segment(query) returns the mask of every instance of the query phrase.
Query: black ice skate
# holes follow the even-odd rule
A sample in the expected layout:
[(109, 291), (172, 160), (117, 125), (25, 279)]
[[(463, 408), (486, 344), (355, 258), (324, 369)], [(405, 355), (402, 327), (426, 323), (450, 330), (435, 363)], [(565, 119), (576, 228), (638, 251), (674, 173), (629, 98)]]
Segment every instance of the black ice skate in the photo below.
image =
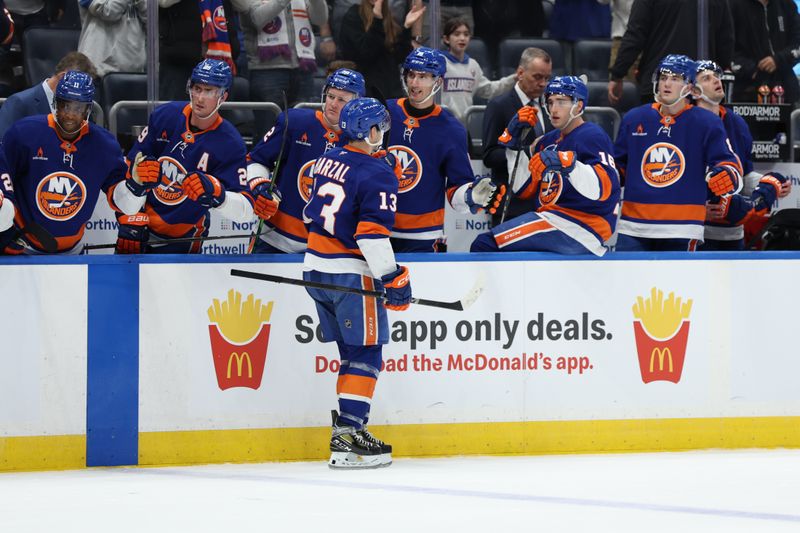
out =
[(377, 468), (388, 465), (384, 464), (380, 447), (366, 440), (354, 427), (346, 425), (338, 425), (338, 415), (337, 411), (332, 411), (333, 425), (330, 445), (331, 455), (328, 464), (330, 468), (339, 469), (362, 469)]
[(388, 466), (392, 463), (392, 459), (391, 455), (392, 451), (392, 446), (379, 439), (370, 433), (366, 426), (361, 430), (356, 433), (361, 435), (363, 439), (372, 444), (378, 446), (381, 452), (382, 466)]

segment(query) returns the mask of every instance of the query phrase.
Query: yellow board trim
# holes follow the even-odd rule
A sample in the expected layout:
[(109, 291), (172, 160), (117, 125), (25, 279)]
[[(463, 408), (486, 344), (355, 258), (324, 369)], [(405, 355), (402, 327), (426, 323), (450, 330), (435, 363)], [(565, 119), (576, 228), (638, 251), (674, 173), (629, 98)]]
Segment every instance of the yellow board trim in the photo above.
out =
[[(800, 417), (751, 417), (747, 418), (718, 418), (564, 421), (500, 423), (419, 424), (369, 427), (375, 435), (393, 445), (395, 457), (466, 455), (498, 455), (676, 451), (715, 448), (733, 449), (744, 448), (800, 448)], [(282, 428), (274, 429), (219, 430), (139, 433), (139, 465), (167, 465), (205, 463), (322, 460), (329, 456), (330, 428)]]
[(0, 437), (0, 471), (60, 470), (86, 468), (86, 435), (58, 435), (54, 436)]

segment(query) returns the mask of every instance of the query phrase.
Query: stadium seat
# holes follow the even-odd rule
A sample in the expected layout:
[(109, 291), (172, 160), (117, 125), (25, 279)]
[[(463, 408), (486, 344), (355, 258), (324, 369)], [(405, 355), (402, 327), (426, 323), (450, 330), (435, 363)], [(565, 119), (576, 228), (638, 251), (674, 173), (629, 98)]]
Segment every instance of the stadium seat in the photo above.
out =
[[(234, 125), (246, 141), (252, 139), (254, 126), (254, 118), (253, 111), (249, 109), (238, 108), (234, 109), (221, 110), (220, 114)], [(244, 102), (250, 100), (249, 93), (249, 81), (246, 77), (235, 76), (228, 100), (229, 102)]]
[(583, 117), (588, 122), (594, 123), (604, 129), (613, 142), (615, 140), (620, 125), (621, 119), (620, 115), (614, 108), (608, 107), (596, 107), (590, 106), (585, 109)]
[(583, 40), (575, 43), (573, 47), (573, 74), (578, 75), (586, 74), (590, 81), (608, 81), (608, 69), (610, 58), (611, 44), (611, 40)]
[(466, 110), (464, 118), (469, 136), (470, 142), (469, 150), (470, 156), (474, 159), (481, 159), (483, 152), (482, 138), (483, 130), (483, 119), (486, 106), (482, 105), (473, 105)]
[(505, 76), (512, 73), (517, 69), (523, 50), (529, 47), (536, 47), (544, 50), (552, 57), (553, 75), (563, 75), (567, 73), (567, 65), (562, 45), (558, 41), (546, 39), (534, 39), (512, 38), (501, 41), (498, 51), (498, 67), (500, 76)]
[(621, 101), (618, 105), (612, 106), (608, 100), (608, 81), (589, 81), (587, 84), (589, 95), (589, 105), (599, 107), (613, 107), (622, 114), (634, 107), (640, 105), (640, 97), (637, 85), (628, 81), (623, 81), (623, 92)]
[[(103, 77), (101, 86), (107, 124), (109, 128), (110, 111), (114, 104), (120, 101), (126, 100), (147, 101), (147, 75), (142, 73), (130, 73), (116, 72), (110, 73)], [(127, 150), (132, 145), (137, 132), (133, 130), (135, 126), (146, 126), (148, 119), (147, 109), (120, 108), (116, 113), (116, 136), (123, 148)]]
[(61, 58), (69, 52), (77, 50), (81, 30), (56, 28), (33, 27), (26, 30), (23, 35), (23, 67), (27, 85), (32, 86), (42, 81), (53, 74), (55, 67)]
[(481, 67), (485, 75), (490, 79), (495, 79), (493, 62), (490, 61), (488, 49), (485, 43), (482, 39), (476, 37), (472, 37), (466, 51), (468, 55), (476, 60)]

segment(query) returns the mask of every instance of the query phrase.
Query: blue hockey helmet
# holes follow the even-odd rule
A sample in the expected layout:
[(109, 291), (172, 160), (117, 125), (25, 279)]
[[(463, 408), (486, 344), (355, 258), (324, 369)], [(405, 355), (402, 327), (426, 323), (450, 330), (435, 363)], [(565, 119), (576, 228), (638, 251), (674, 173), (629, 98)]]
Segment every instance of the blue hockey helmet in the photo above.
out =
[(436, 77), (443, 77), (446, 70), (446, 63), (443, 55), (438, 51), (431, 48), (423, 47), (419, 47), (412, 51), (406, 58), (403, 65), (403, 74), (410, 70), (421, 72), (431, 73)]
[(221, 88), (227, 91), (232, 86), (233, 76), (230, 66), (224, 61), (216, 59), (204, 59), (194, 67), (190, 79), (190, 83), (200, 83)]
[(545, 101), (550, 94), (558, 94), (567, 96), (573, 99), (573, 101), (579, 101), (583, 102), (584, 106), (588, 105), (588, 90), (586, 85), (583, 80), (575, 76), (556, 76), (548, 83), (543, 94)]
[(80, 102), (85, 103), (92, 103), (95, 93), (95, 89), (93, 81), (90, 75), (81, 71), (71, 70), (66, 72), (59, 82), (55, 92), (55, 98), (63, 100)]
[(687, 83), (694, 83), (697, 70), (696, 62), (687, 56), (678, 54), (669, 54), (662, 59), (653, 75), (653, 82), (657, 82), (662, 72), (665, 73), (682, 76)]
[(343, 133), (351, 139), (356, 139), (361, 140), (368, 139), (372, 128), (377, 127), (383, 132), (388, 131), (391, 123), (390, 115), (384, 106), (377, 100), (373, 98), (357, 98), (348, 102), (342, 109), (340, 115), (339, 125)]
[(362, 74), (353, 70), (344, 68), (340, 68), (328, 76), (323, 93), (329, 88), (334, 88), (352, 93), (359, 97), (364, 97), (365, 93), (365, 81)]
[(714, 73), (719, 77), (721, 77), (723, 73), (722, 68), (715, 62), (711, 60), (701, 60), (696, 63), (696, 74), (705, 71), (710, 71)]

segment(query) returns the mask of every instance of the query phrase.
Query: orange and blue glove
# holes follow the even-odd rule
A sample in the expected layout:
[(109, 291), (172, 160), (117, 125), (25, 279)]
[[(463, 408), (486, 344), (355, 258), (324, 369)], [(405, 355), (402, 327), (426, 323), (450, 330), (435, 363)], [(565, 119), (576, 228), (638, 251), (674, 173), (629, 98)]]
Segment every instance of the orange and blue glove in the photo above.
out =
[(270, 177), (265, 176), (252, 179), (249, 183), (249, 187), (255, 199), (254, 207), (254, 211), (257, 216), (263, 220), (267, 220), (273, 216), (278, 211), (281, 198), (279, 191), (275, 190), (270, 190), (272, 183)]
[(390, 310), (401, 311), (408, 309), (411, 302), (412, 294), (409, 272), (406, 266), (398, 266), (397, 270), (381, 277), (385, 293), (385, 297), (384, 306)]
[(196, 171), (186, 176), (182, 183), (183, 190), (187, 197), (196, 202), (204, 207), (211, 208), (219, 207), (225, 200), (225, 189), (221, 182), (213, 176), (199, 171)]
[(538, 110), (530, 106), (524, 106), (514, 115), (504, 131), (498, 139), (498, 143), (512, 150), (520, 150), (524, 148), (523, 143), (526, 132), (538, 123)]

